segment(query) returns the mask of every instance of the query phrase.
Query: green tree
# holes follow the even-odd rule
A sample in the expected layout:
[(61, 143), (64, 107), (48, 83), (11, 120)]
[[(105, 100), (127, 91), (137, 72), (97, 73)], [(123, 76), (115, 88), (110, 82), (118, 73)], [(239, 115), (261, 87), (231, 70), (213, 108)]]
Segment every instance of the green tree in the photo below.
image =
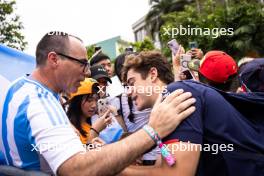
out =
[[(177, 38), (175, 39), (187, 49), (189, 41), (196, 41), (205, 52), (207, 51), (216, 49), (225, 51), (237, 59), (238, 59), (244, 56), (252, 56), (252, 52), (256, 56), (264, 56), (264, 5), (254, 0), (242, 0), (238, 3), (234, 0), (229, 0), (228, 4), (214, 0), (205, 0), (199, 3), (201, 10), (199, 14), (195, 4), (186, 6), (184, 11), (171, 13), (163, 16), (164, 24), (161, 28), (160, 31), (162, 42), (166, 43), (173, 38)], [(185, 28), (193, 29), (194, 28), (200, 28), (204, 30), (210, 30), (210, 35), (205, 35), (205, 32), (200, 35), (172, 35), (174, 28), (180, 29), (181, 26)], [(233, 33), (224, 31), (229, 29), (233, 31)], [(224, 32), (229, 34), (227, 35), (219, 35)], [(165, 53), (168, 53), (167, 49), (164, 49)], [(222, 32), (218, 30), (222, 28)]]
[[(183, 10), (185, 5), (190, 3), (194, 1), (195, 0), (150, 0), (149, 3), (151, 5), (151, 9), (150, 10), (146, 16), (146, 20), (148, 28), (147, 30), (152, 34), (156, 31), (159, 31), (160, 27), (163, 23), (164, 22), (161, 17), (163, 15), (170, 13), (170, 12), (179, 11)], [(153, 37), (152, 35), (151, 37)]]
[(20, 50), (24, 50), (27, 44), (28, 43), (24, 41), (25, 39), (24, 35), (22, 35), (21, 30), (23, 29), (23, 25), (22, 24), (19, 20), (20, 20), (20, 17), (18, 15), (14, 14), (14, 10), (16, 2), (15, 0), (9, 1), (4, 0), (0, 0), (0, 43), (2, 43), (6, 44), (6, 45)]
[(130, 44), (134, 49), (136, 52), (144, 51), (153, 50), (155, 49), (155, 47), (151, 39), (147, 37), (142, 41), (134, 42), (135, 43), (130, 43)]
[(86, 47), (87, 53), (87, 58), (90, 59), (95, 52), (95, 45), (90, 45)]

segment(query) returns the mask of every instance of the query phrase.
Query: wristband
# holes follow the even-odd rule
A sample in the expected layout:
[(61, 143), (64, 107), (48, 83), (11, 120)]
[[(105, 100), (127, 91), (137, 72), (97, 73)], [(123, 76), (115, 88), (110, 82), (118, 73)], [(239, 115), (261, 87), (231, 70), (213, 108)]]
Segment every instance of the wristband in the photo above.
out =
[(155, 143), (155, 144), (159, 143), (157, 142), (162, 140), (160, 138), (153, 128), (148, 125), (145, 125), (143, 128), (144, 130), (151, 138)]
[(160, 149), (161, 153), (161, 154), (164, 158), (169, 166), (173, 166), (175, 163), (176, 162), (174, 157), (172, 155), (167, 149), (165, 145), (165, 143), (164, 145), (161, 141), (158, 145)]
[(156, 131), (151, 127), (149, 125), (145, 125), (143, 128), (143, 129), (151, 138), (156, 144), (160, 148), (161, 154), (166, 161), (169, 166), (173, 166), (175, 164), (175, 160), (173, 156), (171, 154), (167, 149), (165, 145), (162, 142)]
[(91, 127), (90, 129), (94, 131), (98, 136), (99, 134), (99, 132), (95, 129)]

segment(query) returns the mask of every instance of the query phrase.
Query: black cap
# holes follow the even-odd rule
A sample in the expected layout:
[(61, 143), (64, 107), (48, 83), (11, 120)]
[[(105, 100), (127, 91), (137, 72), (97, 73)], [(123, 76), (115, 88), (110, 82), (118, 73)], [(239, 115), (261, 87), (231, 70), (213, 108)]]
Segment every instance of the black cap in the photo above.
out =
[(92, 66), (97, 63), (103, 60), (109, 59), (110, 60), (109, 56), (106, 55), (102, 53), (97, 54), (96, 56), (92, 57), (90, 61), (90, 65)]
[(251, 91), (254, 92), (264, 92), (264, 58), (259, 58), (261, 59), (255, 59), (247, 63), (243, 68), (239, 76), (242, 83), (243, 84)]
[(112, 83), (111, 79), (109, 77), (107, 72), (102, 65), (95, 65), (91, 67), (91, 77), (96, 80), (98, 80), (100, 78), (105, 78), (108, 82)]

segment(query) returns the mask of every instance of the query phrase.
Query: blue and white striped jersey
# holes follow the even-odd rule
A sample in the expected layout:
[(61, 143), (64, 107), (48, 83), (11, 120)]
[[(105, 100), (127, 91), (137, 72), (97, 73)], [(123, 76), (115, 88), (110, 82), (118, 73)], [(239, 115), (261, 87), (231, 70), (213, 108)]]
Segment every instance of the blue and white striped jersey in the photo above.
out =
[(47, 168), (43, 168), (46, 162), (55, 174), (60, 165), (70, 157), (79, 152), (83, 152), (84, 150), (79, 138), (74, 131), (59, 101), (59, 95), (38, 82), (22, 77), (13, 82), (8, 89), (3, 105), (3, 110), (0, 122), (0, 135), (2, 139), (0, 143), (0, 149), (3, 153), (7, 164), (28, 170), (41, 170), (47, 173)]

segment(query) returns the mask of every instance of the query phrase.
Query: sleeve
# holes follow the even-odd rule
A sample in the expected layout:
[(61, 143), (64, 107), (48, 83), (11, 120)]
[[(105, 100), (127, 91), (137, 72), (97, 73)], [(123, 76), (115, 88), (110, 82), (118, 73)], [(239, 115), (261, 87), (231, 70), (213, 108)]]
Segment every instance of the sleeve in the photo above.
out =
[(31, 129), (33, 139), (36, 146), (38, 146), (38, 151), (40, 155), (44, 157), (44, 158), (48, 163), (54, 174), (56, 174), (58, 169), (60, 165), (74, 155), (81, 152), (85, 152), (85, 149), (80, 140), (78, 136), (74, 131), (70, 123), (66, 119), (67, 117), (62, 108), (58, 108), (58, 104), (55, 102), (46, 102), (42, 99), (37, 99), (35, 102), (30, 104), (28, 108), (28, 117)]
[(196, 101), (195, 105), (196, 109), (195, 112), (188, 117), (177, 127), (175, 131), (170, 134), (170, 135), (163, 139), (164, 144), (168, 144), (180, 141), (185, 142), (189, 142), (197, 144), (202, 144), (203, 134), (202, 116), (203, 112), (203, 99), (202, 92), (183, 82), (178, 82), (177, 83), (173, 83), (173, 84), (168, 86), (167, 89), (170, 93), (177, 89), (184, 89), (185, 92), (191, 92), (193, 97), (197, 100)]

